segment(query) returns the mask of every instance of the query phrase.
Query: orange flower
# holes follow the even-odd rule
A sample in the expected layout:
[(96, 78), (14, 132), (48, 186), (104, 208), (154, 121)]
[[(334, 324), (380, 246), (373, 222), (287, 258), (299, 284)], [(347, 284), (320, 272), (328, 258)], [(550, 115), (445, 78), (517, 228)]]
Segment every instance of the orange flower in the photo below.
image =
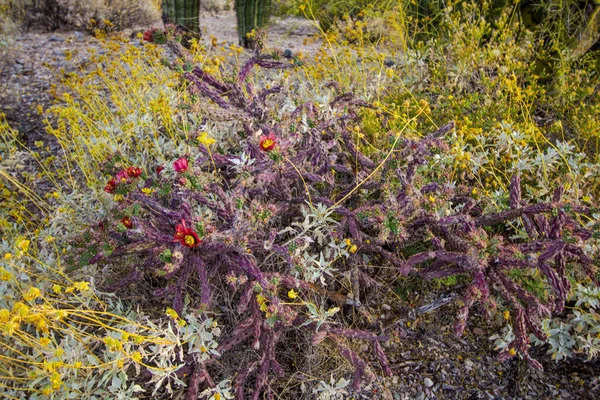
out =
[(176, 230), (174, 237), (174, 242), (180, 242), (183, 246), (191, 248), (195, 247), (201, 243), (200, 239), (196, 232), (191, 228), (187, 226), (185, 220), (182, 219), (182, 223), (177, 225)]
[(142, 172), (141, 168), (137, 167), (128, 167), (126, 171), (129, 177), (135, 177), (133, 178), (140, 176)]
[(273, 150), (277, 143), (276, 136), (272, 133), (267, 134), (269, 135), (262, 135), (260, 138), (260, 148), (264, 151), (268, 152), (272, 150)]
[(128, 216), (126, 216), (122, 218), (120, 222), (128, 229), (130, 229), (133, 227), (133, 223), (132, 222)]
[(115, 192), (116, 186), (116, 182), (115, 178), (111, 178), (107, 183), (105, 187), (104, 186), (104, 191), (108, 193), (112, 194)]

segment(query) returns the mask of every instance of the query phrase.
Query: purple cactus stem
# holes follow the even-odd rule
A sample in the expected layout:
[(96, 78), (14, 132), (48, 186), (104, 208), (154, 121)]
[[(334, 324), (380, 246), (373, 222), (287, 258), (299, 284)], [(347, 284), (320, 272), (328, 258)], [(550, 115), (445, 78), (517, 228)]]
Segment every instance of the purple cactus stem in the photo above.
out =
[(377, 341), (373, 341), (374, 348), (375, 354), (386, 376), (390, 377), (393, 375), (392, 371), (389, 366), (389, 362), (381, 344)]
[(521, 195), (520, 178), (518, 175), (514, 175), (511, 179), (509, 193), (510, 191), (510, 209), (518, 209), (521, 205)]

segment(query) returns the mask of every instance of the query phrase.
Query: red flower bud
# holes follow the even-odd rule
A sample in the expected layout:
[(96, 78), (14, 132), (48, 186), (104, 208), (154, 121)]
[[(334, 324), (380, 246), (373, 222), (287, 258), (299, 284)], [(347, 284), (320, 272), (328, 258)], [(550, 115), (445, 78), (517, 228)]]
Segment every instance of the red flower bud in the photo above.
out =
[(115, 178), (111, 178), (107, 183), (105, 187), (104, 186), (104, 191), (108, 193), (112, 194), (115, 192), (116, 186), (116, 182)]
[(129, 175), (127, 171), (123, 169), (118, 172), (116, 176), (116, 182), (117, 184), (122, 183), (128, 183), (129, 181)]
[(133, 224), (129, 217), (127, 216), (126, 216), (122, 218), (120, 222), (128, 229), (129, 229), (133, 228)]
[(180, 158), (174, 162), (173, 166), (175, 171), (179, 173), (185, 172), (188, 168), (188, 160), (184, 157), (182, 157)]
[(152, 28), (144, 32), (143, 37), (144, 40), (149, 42), (153, 42), (154, 41), (153, 38), (154, 34), (157, 30), (157, 28)]
[(140, 176), (142, 172), (141, 168), (137, 167), (128, 167), (126, 171), (129, 177), (135, 177), (133, 178)]

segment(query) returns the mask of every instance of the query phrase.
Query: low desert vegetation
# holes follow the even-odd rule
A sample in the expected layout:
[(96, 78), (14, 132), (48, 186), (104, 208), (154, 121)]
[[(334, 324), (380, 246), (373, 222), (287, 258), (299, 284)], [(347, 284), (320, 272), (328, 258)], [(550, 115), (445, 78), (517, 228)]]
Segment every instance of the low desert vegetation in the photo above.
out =
[[(60, 15), (60, 24), (91, 27), (101, 51), (90, 49), (90, 58), (74, 72), (56, 71), (52, 104), (39, 104), (34, 112), (44, 122), (46, 139), (32, 144), (0, 117), (0, 226), (4, 235), (0, 247), (0, 393), (7, 398), (208, 398), (357, 398), (395, 374), (388, 351), (399, 339), (393, 326), (378, 316), (383, 303), (400, 323), (410, 327), (410, 313), (397, 311), (424, 305), (450, 289), (456, 296), (444, 309), (454, 322), (448, 327), (457, 338), (469, 334), (475, 317), (496, 346), (498, 361), (521, 359), (529, 368), (544, 369), (530, 349), (541, 345), (558, 363), (570, 358), (593, 360), (600, 350), (598, 267), (600, 156), (598, 52), (586, 33), (597, 17), (598, 6), (570, 2), (558, 11), (554, 0), (534, 3), (449, 1), (325, 2), (315, 1), (273, 2), (278, 13), (307, 17), (320, 27), (322, 45), (315, 54), (289, 53), (263, 47), (264, 30), (249, 33), (255, 49), (192, 38), (181, 44), (182, 31), (174, 25), (151, 28), (134, 40), (119, 33), (119, 27), (149, 25), (158, 18), (158, 2), (54, 2), (69, 12)], [(15, 21), (14, 7), (2, 2), (2, 18)], [(411, 302), (417, 281), (422, 305)]]

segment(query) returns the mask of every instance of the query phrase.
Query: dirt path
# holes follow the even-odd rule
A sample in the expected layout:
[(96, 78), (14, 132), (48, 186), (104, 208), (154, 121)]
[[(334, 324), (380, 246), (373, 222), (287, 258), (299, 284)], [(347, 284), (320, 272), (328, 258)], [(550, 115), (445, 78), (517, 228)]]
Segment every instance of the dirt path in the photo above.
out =
[[(268, 29), (268, 34), (266, 42), (266, 48), (281, 50), (289, 49), (294, 53), (301, 52), (307, 54), (314, 54), (320, 46), (322, 42), (309, 40), (319, 32), (315, 22), (303, 19), (290, 17), (285, 19), (273, 18)], [(225, 11), (220, 13), (211, 13), (205, 12), (201, 14), (200, 23), (203, 30), (205, 40), (210, 40), (210, 35), (214, 35), (220, 41), (238, 44), (238, 37), (235, 13), (232, 11)]]
[[(91, 48), (99, 52), (104, 51), (94, 37), (82, 32), (71, 32), (37, 33), (25, 33), (16, 39), (13, 63), (7, 65), (0, 73), (0, 111), (5, 113), (11, 126), (19, 130), (29, 143), (42, 139), (45, 134), (39, 118), (36, 113), (37, 105), (42, 105), (45, 109), (51, 102), (50, 90), (54, 79), (55, 73), (62, 70), (66, 73), (77, 70), (78, 66), (86, 62)], [(310, 40), (319, 31), (314, 22), (296, 18), (273, 19), (266, 42), (266, 48), (283, 51), (289, 49), (294, 54), (301, 52), (305, 54), (314, 54), (320, 46), (320, 41)], [(201, 18), (204, 40), (209, 42), (214, 35), (220, 43), (238, 43), (235, 14), (230, 10), (219, 13), (204, 12)], [(135, 36), (135, 30), (130, 30), (125, 33)], [(70, 61), (65, 60), (68, 53), (73, 55)], [(133, 45), (139, 45), (139, 40), (133, 39)]]

